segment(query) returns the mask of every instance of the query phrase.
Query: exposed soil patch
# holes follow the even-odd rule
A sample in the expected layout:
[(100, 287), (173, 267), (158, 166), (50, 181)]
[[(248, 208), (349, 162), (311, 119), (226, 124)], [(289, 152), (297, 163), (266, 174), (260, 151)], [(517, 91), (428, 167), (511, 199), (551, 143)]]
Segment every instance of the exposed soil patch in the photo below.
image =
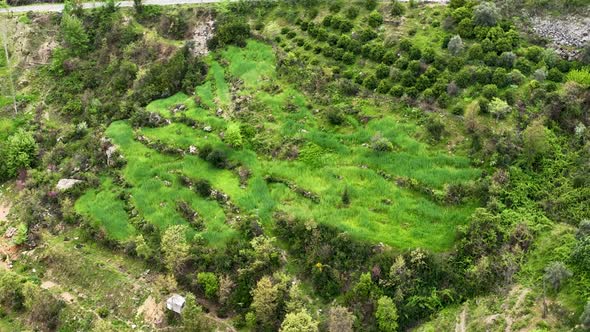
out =
[(47, 280), (45, 281), (43, 281), (40, 288), (47, 289), (47, 290), (53, 288), (57, 286), (57, 284), (51, 281)]
[(9, 203), (0, 202), (0, 222), (6, 221), (7, 216), (10, 210), (11, 206)]
[(138, 309), (137, 314), (143, 317), (144, 321), (149, 324), (155, 327), (162, 325), (164, 321), (165, 315), (163, 307), (164, 307), (163, 303), (157, 303), (155, 299), (150, 295)]

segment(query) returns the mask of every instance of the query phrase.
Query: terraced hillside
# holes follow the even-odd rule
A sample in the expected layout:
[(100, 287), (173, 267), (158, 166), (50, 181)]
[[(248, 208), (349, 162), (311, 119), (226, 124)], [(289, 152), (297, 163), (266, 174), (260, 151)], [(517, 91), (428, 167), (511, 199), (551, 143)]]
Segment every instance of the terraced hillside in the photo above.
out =
[[(415, 123), (394, 112), (379, 114), (378, 100), (352, 100), (351, 114), (339, 119), (349, 125), (340, 127), (331, 126), (318, 108), (293, 86), (279, 80), (275, 71), (274, 49), (262, 42), (250, 41), (244, 49), (233, 47), (209, 56), (210, 71), (206, 83), (196, 88), (195, 97), (180, 93), (166, 99), (154, 101), (146, 107), (153, 117), (162, 116), (157, 125), (135, 127), (128, 121), (113, 122), (106, 132), (127, 162), (120, 174), (130, 187), (125, 190), (113, 188), (112, 179), (104, 179), (101, 189), (89, 192), (77, 202), (77, 211), (93, 220), (116, 240), (122, 241), (135, 234), (138, 220), (142, 219), (162, 229), (175, 224), (191, 224), (212, 246), (220, 246), (237, 233), (232, 229), (233, 219), (248, 216), (259, 217), (265, 228), (272, 229), (272, 216), (279, 211), (303, 219), (329, 224), (346, 231), (358, 239), (384, 243), (398, 248), (423, 247), (435, 250), (447, 249), (453, 242), (457, 225), (464, 224), (476, 205), (472, 201), (454, 206), (445, 201), (444, 192), (448, 187), (465, 185), (479, 176), (480, 171), (470, 166), (469, 160), (431, 147), (418, 138), (419, 130)], [(278, 139), (286, 144), (279, 151), (269, 149), (263, 142)], [(211, 193), (198, 194), (201, 183), (211, 184)], [(372, 121), (359, 122), (352, 112), (359, 112)], [(414, 184), (423, 184), (422, 193), (412, 189)], [(128, 196), (126, 204), (120, 199)]]

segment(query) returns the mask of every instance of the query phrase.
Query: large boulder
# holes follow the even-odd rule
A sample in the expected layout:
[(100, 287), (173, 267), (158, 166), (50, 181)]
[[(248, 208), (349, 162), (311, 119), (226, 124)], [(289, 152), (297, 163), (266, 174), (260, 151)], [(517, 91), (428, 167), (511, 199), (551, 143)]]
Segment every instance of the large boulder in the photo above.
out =
[(68, 190), (75, 186), (77, 184), (83, 181), (75, 179), (60, 179), (57, 184), (56, 187), (57, 190), (63, 191)]

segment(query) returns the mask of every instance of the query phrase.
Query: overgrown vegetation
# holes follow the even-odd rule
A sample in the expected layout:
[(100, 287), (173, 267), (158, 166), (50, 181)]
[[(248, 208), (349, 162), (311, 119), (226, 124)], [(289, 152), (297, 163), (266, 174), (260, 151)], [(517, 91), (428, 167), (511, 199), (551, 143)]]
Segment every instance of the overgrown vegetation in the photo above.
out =
[[(0, 180), (19, 178), (9, 226), (15, 229), (11, 244), (23, 249), (50, 242), (42, 258), (27, 258), (12, 272), (0, 272), (0, 303), (7, 314), (39, 330), (84, 330), (106, 326), (121, 329), (132, 328), (118, 317), (137, 317), (129, 301), (121, 309), (109, 306), (110, 283), (132, 284), (129, 276), (112, 270), (87, 272), (92, 262), (46, 233), (80, 231), (88, 239), (128, 256), (124, 264), (144, 264), (167, 276), (158, 281), (161, 291), (188, 293), (183, 316), (168, 315), (164, 323), (187, 331), (212, 329), (219, 322), (208, 317), (230, 317), (232, 325), (246, 330), (317, 331), (401, 331), (435, 317), (421, 328), (454, 328), (460, 310), (473, 312), (473, 325), (533, 324), (542, 330), (581, 329), (588, 325), (590, 234), (589, 144), (590, 73), (584, 62), (562, 60), (554, 51), (531, 44), (495, 3), (454, 0), (447, 6), (378, 1), (304, 1), (287, 3), (270, 1), (230, 2), (198, 9), (137, 6), (127, 11), (112, 3), (87, 12), (68, 2), (65, 12), (49, 17), (60, 44), (22, 92), (34, 97), (18, 99), (24, 113), (13, 119), (5, 102), (0, 137)], [(93, 280), (103, 280), (90, 304), (97, 316), (75, 321), (73, 309), (41, 286), (33, 269), (55, 268), (54, 277), (88, 287)], [(196, 55), (197, 43), (188, 40), (206, 19), (215, 18), (215, 35), (208, 39), (209, 55)], [(500, 302), (490, 293), (508, 289), (516, 304), (497, 321), (487, 322)], [(68, 189), (56, 189), (59, 179), (81, 180)], [(537, 314), (515, 312), (527, 302)], [(491, 307), (486, 311), (476, 302), (479, 298)]]

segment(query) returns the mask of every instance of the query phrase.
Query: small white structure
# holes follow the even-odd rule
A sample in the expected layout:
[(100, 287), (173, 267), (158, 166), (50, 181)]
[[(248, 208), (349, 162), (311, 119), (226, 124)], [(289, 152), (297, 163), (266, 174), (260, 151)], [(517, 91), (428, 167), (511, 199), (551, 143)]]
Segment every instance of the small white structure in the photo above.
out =
[(185, 297), (182, 296), (178, 294), (172, 294), (170, 298), (167, 299), (166, 304), (167, 309), (175, 312), (179, 314), (181, 313), (185, 303)]

